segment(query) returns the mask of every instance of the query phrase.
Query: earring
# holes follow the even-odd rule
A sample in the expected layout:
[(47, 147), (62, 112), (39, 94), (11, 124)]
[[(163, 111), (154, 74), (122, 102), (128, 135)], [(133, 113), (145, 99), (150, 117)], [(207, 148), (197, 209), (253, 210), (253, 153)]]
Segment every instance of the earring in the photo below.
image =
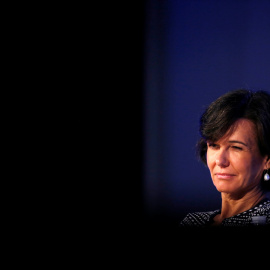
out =
[[(265, 181), (269, 181), (270, 177), (267, 171), (266, 174), (264, 175), (264, 179)], [(268, 170), (267, 170), (268, 171)]]

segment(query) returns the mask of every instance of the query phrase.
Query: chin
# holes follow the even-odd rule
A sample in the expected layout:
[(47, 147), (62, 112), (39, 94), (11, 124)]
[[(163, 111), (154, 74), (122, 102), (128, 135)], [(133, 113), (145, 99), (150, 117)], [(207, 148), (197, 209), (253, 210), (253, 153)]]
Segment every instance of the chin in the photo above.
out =
[(233, 193), (237, 192), (238, 188), (234, 185), (231, 183), (225, 183), (221, 182), (223, 183), (216, 183), (215, 185), (216, 189), (220, 192), (229, 193)]

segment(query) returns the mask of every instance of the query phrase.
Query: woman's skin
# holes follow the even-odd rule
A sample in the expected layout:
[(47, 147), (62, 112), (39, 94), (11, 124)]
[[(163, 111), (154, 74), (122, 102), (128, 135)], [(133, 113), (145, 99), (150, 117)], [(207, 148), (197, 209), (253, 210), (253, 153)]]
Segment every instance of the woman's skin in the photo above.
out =
[(217, 142), (207, 142), (207, 164), (210, 171), (213, 183), (221, 195), (222, 200), (221, 213), (215, 216), (213, 225), (218, 225), (226, 218), (231, 217), (247, 210), (253, 207), (265, 197), (265, 193), (261, 190), (260, 185), (261, 178), (264, 170), (270, 168), (270, 160), (268, 156), (261, 156), (258, 146), (255, 126), (252, 121), (245, 119), (239, 119), (227, 134)]

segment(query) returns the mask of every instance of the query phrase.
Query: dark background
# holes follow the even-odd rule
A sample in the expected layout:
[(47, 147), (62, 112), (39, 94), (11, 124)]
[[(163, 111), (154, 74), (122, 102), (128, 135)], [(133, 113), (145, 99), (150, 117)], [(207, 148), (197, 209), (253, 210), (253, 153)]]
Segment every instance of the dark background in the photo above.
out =
[(224, 1), (202, 0), (173, 0), (165, 1), (149, 0), (143, 2), (137, 17), (137, 37), (139, 41), (136, 53), (142, 56), (136, 59), (139, 69), (137, 76), (138, 97), (141, 105), (137, 111), (140, 119), (140, 132), (139, 137), (141, 149), (139, 153), (138, 180), (132, 183), (140, 190), (137, 196), (137, 208), (142, 214), (143, 220), (155, 224), (176, 224), (189, 212), (214, 210), (220, 207), (220, 195), (213, 185), (207, 168), (196, 157), (195, 145), (199, 137), (198, 131), (200, 115), (208, 104), (221, 95), (231, 90), (242, 88), (270, 91), (270, 1), (264, 0), (228, 0)]

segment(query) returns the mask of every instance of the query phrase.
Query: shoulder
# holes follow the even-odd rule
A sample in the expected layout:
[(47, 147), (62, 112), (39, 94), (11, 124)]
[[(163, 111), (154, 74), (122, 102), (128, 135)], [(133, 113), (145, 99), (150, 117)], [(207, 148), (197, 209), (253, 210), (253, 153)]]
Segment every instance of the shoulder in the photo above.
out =
[(270, 216), (270, 201), (269, 199), (265, 201), (260, 203), (252, 209), (250, 210), (253, 214), (258, 215), (263, 215)]
[(248, 227), (256, 225), (266, 225), (270, 224), (270, 200), (264, 200), (258, 204), (254, 207), (244, 212), (238, 214), (234, 216), (224, 219), (222, 223), (222, 226), (231, 226), (235, 227), (239, 226), (243, 227), (244, 226), (248, 226)]
[(219, 213), (219, 210), (214, 210), (216, 211), (200, 212), (196, 212), (187, 214), (185, 218), (181, 221), (179, 225), (182, 227), (189, 226), (201, 227), (207, 225), (205, 224), (209, 223), (212, 217)]

